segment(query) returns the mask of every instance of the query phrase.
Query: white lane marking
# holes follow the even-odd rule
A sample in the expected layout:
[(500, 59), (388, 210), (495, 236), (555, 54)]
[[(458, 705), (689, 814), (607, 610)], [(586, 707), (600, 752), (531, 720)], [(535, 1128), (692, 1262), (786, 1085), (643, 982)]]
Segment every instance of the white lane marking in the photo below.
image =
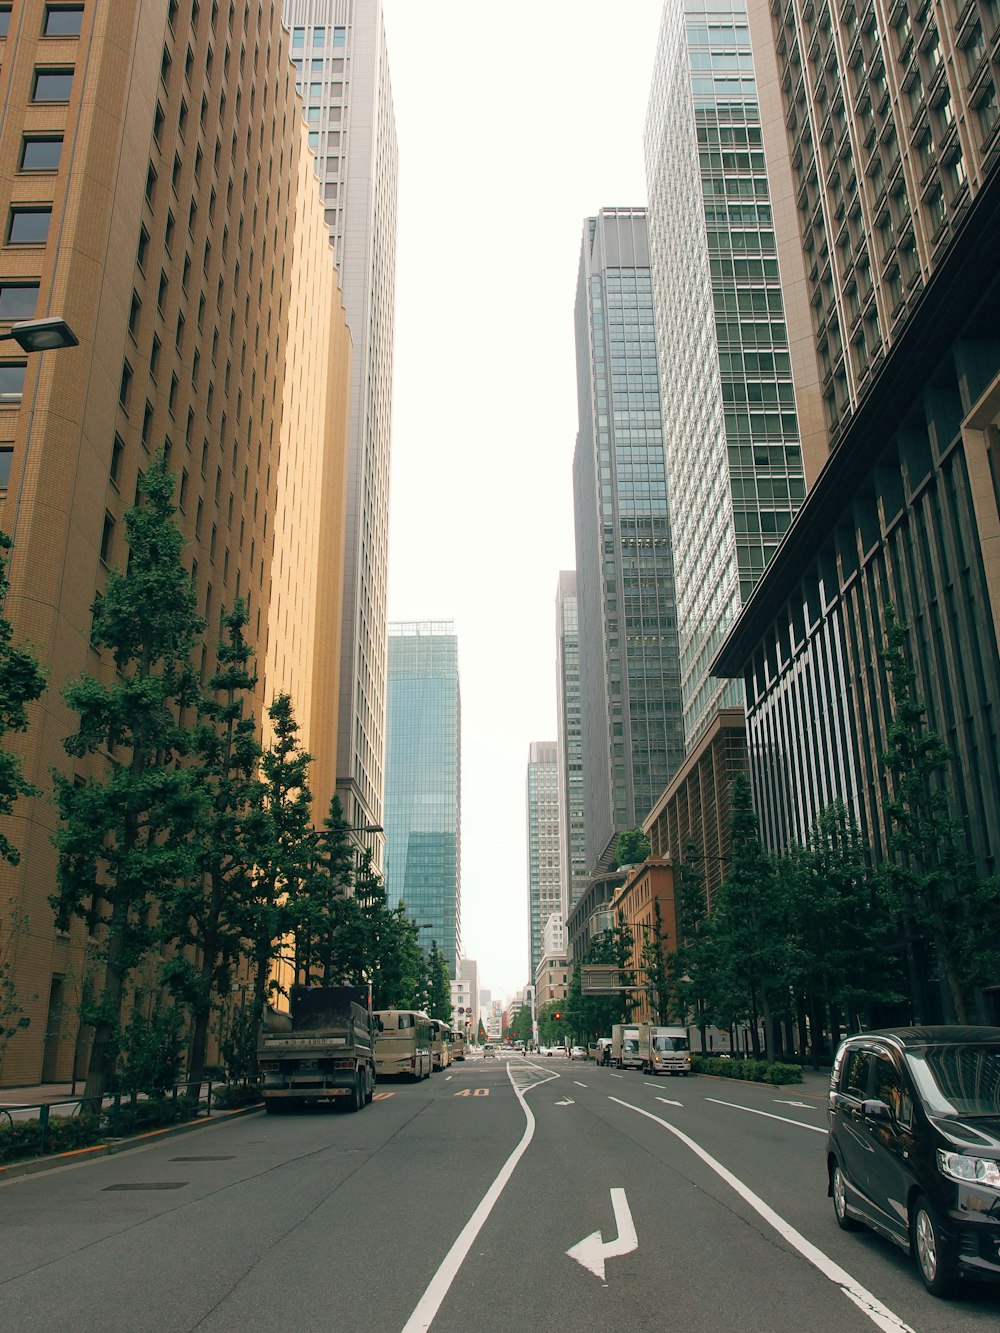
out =
[(623, 1078), (624, 1076), (620, 1074), (612, 1073), (611, 1072), (611, 1077), (619, 1078)]
[(614, 1102), (656, 1122), (684, 1143), (755, 1210), (784, 1239), (833, 1283), (884, 1333), (914, 1333), (914, 1331), (841, 1267), (799, 1233), (740, 1180), (691, 1138), (673, 1125), (650, 1112), (614, 1097), (608, 1097)]
[(610, 1192), (617, 1230), (617, 1238), (604, 1243), (601, 1230), (595, 1231), (568, 1250), (565, 1253), (593, 1273), (603, 1281), (605, 1277), (605, 1261), (610, 1258), (623, 1256), (638, 1248), (637, 1235), (624, 1188), (611, 1188)]
[(807, 1109), (819, 1109), (812, 1104), (788, 1099), (774, 1099), (776, 1104), (786, 1104), (793, 1107)]
[(560, 1101), (555, 1103), (554, 1105), (559, 1106), (569, 1106), (575, 1104), (575, 1102), (567, 1097)]
[(450, 1081), (453, 1076), (452, 1075), (448, 1075), (446, 1078), (446, 1081)]
[(586, 1088), (588, 1085), (585, 1084), (576, 1080), (574, 1080), (575, 1085), (577, 1086)]
[(707, 1101), (760, 1116), (777, 1120), (809, 1131), (827, 1134), (827, 1129), (806, 1124), (787, 1117), (709, 1097)]
[(526, 1121), (525, 1130), (519, 1143), (512, 1152), (435, 1273), (412, 1314), (403, 1328), (402, 1333), (427, 1333), (463, 1262), (524, 1153), (532, 1141), (535, 1128), (535, 1119), (527, 1104), (523, 1093), (508, 1070), (511, 1086), (523, 1109)]
[(669, 1099), (660, 1096), (655, 1099), (665, 1104), (681, 1107), (684, 1105), (681, 1102)]
[(646, 1082), (643, 1086), (652, 1087), (656, 1087), (660, 1085), (656, 1083), (655, 1083)]

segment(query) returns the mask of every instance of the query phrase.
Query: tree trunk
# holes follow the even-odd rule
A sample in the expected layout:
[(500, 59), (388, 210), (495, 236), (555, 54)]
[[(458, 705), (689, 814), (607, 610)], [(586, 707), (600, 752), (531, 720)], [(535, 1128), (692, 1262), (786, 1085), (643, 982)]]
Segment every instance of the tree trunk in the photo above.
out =
[(114, 1071), (116, 1060), (114, 1040), (119, 1027), (125, 976), (123, 961), (128, 908), (123, 895), (116, 899), (110, 920), (104, 983), (99, 1007), (101, 1016), (94, 1025), (94, 1032), (84, 1096), (99, 1101), (103, 1098)]

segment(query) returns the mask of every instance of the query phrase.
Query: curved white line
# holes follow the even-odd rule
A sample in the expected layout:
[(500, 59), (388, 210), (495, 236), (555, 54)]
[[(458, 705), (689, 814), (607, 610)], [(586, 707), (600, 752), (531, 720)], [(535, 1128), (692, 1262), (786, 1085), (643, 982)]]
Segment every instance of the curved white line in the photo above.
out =
[[(451, 1285), (471, 1247), (532, 1139), (535, 1127), (535, 1120), (522, 1092), (515, 1083), (508, 1065), (507, 1072), (512, 1088), (524, 1111), (526, 1124), (522, 1138), (504, 1164), (499, 1173), (437, 1270), (412, 1314), (403, 1328), (402, 1333), (427, 1333)], [(537, 1085), (532, 1083), (525, 1091)]]
[(692, 1139), (670, 1123), (642, 1108), (627, 1103), (616, 1097), (608, 1097), (614, 1102), (656, 1122), (683, 1142), (735, 1191), (796, 1250), (844, 1293), (884, 1333), (914, 1333), (914, 1331), (849, 1274), (797, 1231), (733, 1174)]

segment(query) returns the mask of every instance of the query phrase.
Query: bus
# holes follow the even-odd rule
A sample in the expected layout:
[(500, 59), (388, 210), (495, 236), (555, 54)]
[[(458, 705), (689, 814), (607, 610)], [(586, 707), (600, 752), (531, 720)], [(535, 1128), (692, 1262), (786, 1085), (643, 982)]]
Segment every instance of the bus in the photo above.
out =
[(466, 1048), (466, 1037), (464, 1032), (460, 1029), (452, 1029), (450, 1035), (450, 1040), (451, 1060), (456, 1061), (460, 1060), (464, 1061)]
[(429, 1077), (432, 1071), (432, 1021), (427, 1014), (420, 1011), (388, 1009), (374, 1012), (377, 1027), (375, 1061), (377, 1077), (405, 1076), (417, 1081)]
[(432, 1064), (435, 1071), (444, 1070), (450, 1064), (450, 1041), (451, 1031), (449, 1025), (442, 1020), (431, 1018), (430, 1022), (432, 1031)]

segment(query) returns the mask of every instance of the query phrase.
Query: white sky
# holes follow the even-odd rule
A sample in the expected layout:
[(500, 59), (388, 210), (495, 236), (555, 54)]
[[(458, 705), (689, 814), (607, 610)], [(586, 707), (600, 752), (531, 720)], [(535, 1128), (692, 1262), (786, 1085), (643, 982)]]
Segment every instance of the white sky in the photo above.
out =
[(508, 997), (528, 981), (525, 779), (529, 742), (556, 739), (555, 666), (555, 593), (559, 569), (575, 567), (571, 471), (577, 424), (573, 309), (584, 218), (604, 207), (642, 205), (647, 200), (641, 142), (662, 0), (431, 0), (385, 0), (385, 18), (400, 156), (390, 549), (389, 619), (454, 619), (458, 636), (462, 711), (462, 952), (479, 962), (481, 986)]

